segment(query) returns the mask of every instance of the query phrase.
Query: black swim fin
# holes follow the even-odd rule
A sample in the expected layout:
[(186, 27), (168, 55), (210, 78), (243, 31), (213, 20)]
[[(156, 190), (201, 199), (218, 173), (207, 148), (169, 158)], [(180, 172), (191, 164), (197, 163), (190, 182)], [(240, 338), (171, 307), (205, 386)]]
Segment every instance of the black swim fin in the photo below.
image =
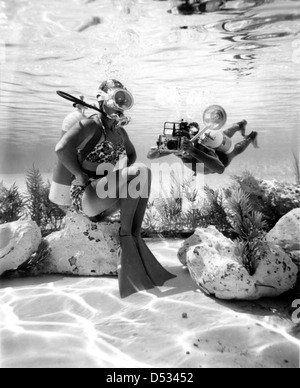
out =
[(168, 272), (158, 261), (154, 256), (144, 241), (141, 236), (137, 237), (134, 237), (143, 264), (149, 277), (153, 283), (157, 286), (162, 286), (166, 282), (171, 279), (175, 278), (177, 276)]
[(134, 239), (133, 236), (120, 236), (121, 246), (121, 261), (118, 270), (119, 289), (121, 298), (125, 298), (138, 291), (150, 289), (155, 287), (150, 279), (147, 274)]

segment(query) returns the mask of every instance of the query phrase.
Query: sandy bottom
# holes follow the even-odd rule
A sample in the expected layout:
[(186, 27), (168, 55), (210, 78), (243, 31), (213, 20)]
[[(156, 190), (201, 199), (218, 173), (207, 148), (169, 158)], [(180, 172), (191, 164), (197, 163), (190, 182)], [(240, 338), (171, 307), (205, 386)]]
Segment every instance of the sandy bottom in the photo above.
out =
[(7, 281), (2, 281), (0, 292), (1, 302), (1, 321), (0, 325), (1, 351), (1, 367), (11, 368), (22, 367), (70, 367), (74, 368), (95, 367), (107, 368), (122, 367), (128, 368), (153, 367), (190, 368), (212, 367), (279, 368), (299, 368), (300, 326), (292, 323), (290, 318), (292, 299), (286, 297), (275, 300), (264, 300), (256, 302), (226, 302), (207, 297), (197, 289), (197, 285), (191, 279), (187, 269), (182, 267), (176, 257), (180, 241), (148, 243), (157, 257), (177, 278), (171, 280), (165, 286), (121, 300), (118, 293), (118, 283), (116, 278), (70, 278), (57, 276)]

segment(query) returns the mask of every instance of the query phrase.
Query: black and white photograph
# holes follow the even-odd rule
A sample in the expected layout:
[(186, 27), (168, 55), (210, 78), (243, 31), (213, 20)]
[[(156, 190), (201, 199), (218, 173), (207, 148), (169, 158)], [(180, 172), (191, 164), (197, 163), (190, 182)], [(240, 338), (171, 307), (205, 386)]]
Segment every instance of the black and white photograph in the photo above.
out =
[(101, 384), (124, 383), (136, 385), (148, 383), (201, 383), (199, 369), (300, 369), (300, 0), (1, 0), (0, 7), (0, 369), (33, 368), (101, 369)]

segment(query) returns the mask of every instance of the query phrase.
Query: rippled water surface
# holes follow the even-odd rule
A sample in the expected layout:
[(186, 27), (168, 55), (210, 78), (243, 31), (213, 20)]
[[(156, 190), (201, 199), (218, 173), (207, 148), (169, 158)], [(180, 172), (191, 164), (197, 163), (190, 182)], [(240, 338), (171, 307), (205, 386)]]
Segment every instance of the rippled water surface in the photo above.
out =
[(283, 0), (262, 0), (228, 1), (222, 11), (197, 15), (176, 15), (168, 12), (176, 1), (134, 0), (65, 0), (7, 0), (0, 3), (1, 69), (1, 113), (0, 131), (1, 173), (21, 173), (34, 162), (45, 172), (51, 172), (55, 159), (53, 149), (60, 134), (61, 121), (72, 108), (68, 102), (59, 98), (55, 92), (59, 89), (78, 95), (85, 95), (88, 101), (93, 101), (99, 82), (107, 77), (119, 77), (135, 95), (136, 104), (131, 114), (133, 120), (128, 130), (138, 150), (139, 159), (145, 162), (148, 149), (162, 131), (164, 121), (185, 117), (201, 122), (202, 112), (210, 104), (215, 103), (225, 106), (230, 123), (246, 118), (249, 123), (249, 130), (258, 130), (260, 150), (251, 147), (229, 167), (227, 173), (250, 169), (260, 176), (293, 179), (292, 162), (292, 150), (298, 147), (299, 137), (298, 133), (300, 97), (299, 73), (300, 65), (300, 16), (299, 1)]
[[(138, 150), (139, 159), (145, 162), (147, 151), (161, 133), (164, 121), (186, 118), (201, 122), (203, 110), (210, 104), (220, 104), (227, 110), (229, 124), (247, 118), (249, 129), (259, 131), (260, 150), (250, 148), (230, 166), (225, 176), (247, 169), (262, 177), (293, 180), (292, 152), (299, 149), (300, 97), (300, 2), (289, 0), (254, 0), (228, 1), (222, 11), (198, 15), (178, 15), (166, 12), (176, 5), (176, 1), (134, 0), (0, 0), (0, 62), (1, 70), (0, 173), (19, 177), (34, 162), (44, 172), (51, 172), (55, 160), (54, 147), (59, 137), (62, 119), (72, 110), (71, 104), (55, 95), (58, 89), (77, 95), (83, 95), (92, 103), (98, 84), (106, 77), (116, 77), (123, 81), (135, 96), (136, 104), (131, 114), (133, 121), (127, 129)], [(65, 366), (78, 367), (174, 367), (231, 366), (250, 367), (299, 367), (299, 327), (292, 324), (289, 313), (290, 301), (270, 301), (258, 303), (227, 303), (213, 300), (198, 292), (196, 285), (175, 259), (180, 242), (153, 244), (154, 254), (179, 276), (165, 287), (146, 293), (139, 293), (126, 300), (120, 300), (116, 279), (72, 279), (56, 277), (2, 283), (0, 291), (1, 302), (0, 309), (1, 367)], [(189, 319), (181, 319), (184, 312)]]

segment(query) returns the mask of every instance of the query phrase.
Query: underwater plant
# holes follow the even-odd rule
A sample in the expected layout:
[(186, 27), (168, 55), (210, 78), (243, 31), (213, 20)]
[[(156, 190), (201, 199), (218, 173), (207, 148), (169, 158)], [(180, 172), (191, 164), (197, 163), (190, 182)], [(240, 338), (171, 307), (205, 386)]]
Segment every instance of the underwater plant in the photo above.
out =
[(37, 170), (33, 164), (33, 167), (27, 172), (26, 177), (27, 194), (26, 195), (26, 205), (29, 212), (32, 220), (36, 222), (39, 227), (42, 223), (42, 204), (43, 206), (42, 200), (44, 185), (42, 177), (38, 169)]
[(230, 197), (228, 197), (224, 203), (225, 205), (225, 210), (233, 233), (237, 236), (236, 241), (236, 253), (239, 258), (242, 265), (246, 268), (250, 275), (254, 275), (257, 265), (257, 261), (261, 255), (260, 253), (264, 245), (264, 239), (266, 232), (267, 224), (262, 213), (256, 210), (251, 202), (250, 195), (246, 193), (240, 188), (239, 188), (232, 192)]
[(49, 200), (50, 182), (46, 184), (44, 182), (40, 171), (34, 166), (27, 172), (26, 177), (27, 194), (26, 195), (26, 206), (29, 212), (31, 219), (36, 222), (41, 229), (43, 237), (44, 236), (54, 231), (60, 230), (62, 225), (65, 214), (60, 208)]
[(154, 202), (156, 212), (159, 217), (158, 227), (159, 226), (158, 232), (165, 232), (169, 233), (173, 235), (180, 230), (183, 220), (182, 218), (183, 214), (183, 201), (182, 190), (180, 182), (173, 176), (169, 194), (170, 195), (166, 194), (160, 198), (156, 199)]
[(25, 207), (25, 202), (15, 182), (9, 189), (4, 187), (3, 182), (0, 186), (0, 224), (2, 224), (17, 221), (22, 215), (24, 211)]
[(160, 220), (155, 209), (155, 205), (154, 201), (152, 201), (147, 204), (147, 208), (144, 219), (142, 229), (142, 236), (145, 237), (151, 236), (154, 234), (156, 234), (159, 229), (159, 226)]
[(251, 203), (254, 209), (262, 213), (267, 223), (268, 230), (271, 230), (281, 218), (292, 210), (300, 207), (300, 187), (292, 183), (284, 182), (280, 182), (275, 180), (271, 181), (262, 180), (255, 177), (249, 172), (244, 172), (243, 174), (232, 177), (241, 189), (250, 196)]
[(212, 190), (209, 186), (205, 186), (204, 190), (205, 190), (206, 199), (205, 200), (203, 206), (202, 214), (205, 221), (206, 226), (213, 225), (222, 233), (227, 237), (231, 237), (231, 226), (227, 215), (226, 208), (224, 205), (225, 198), (228, 193), (222, 190)]

